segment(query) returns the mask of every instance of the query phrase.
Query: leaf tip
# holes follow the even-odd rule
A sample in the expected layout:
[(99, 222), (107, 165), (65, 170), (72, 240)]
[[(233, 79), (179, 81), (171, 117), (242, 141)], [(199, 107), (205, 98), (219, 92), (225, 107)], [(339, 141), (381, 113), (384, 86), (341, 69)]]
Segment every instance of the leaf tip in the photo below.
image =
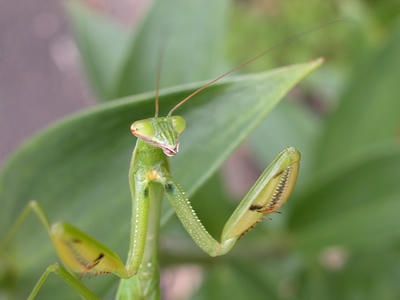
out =
[(325, 57), (319, 57), (319, 58), (309, 61), (309, 65), (310, 64), (314, 65), (315, 68), (319, 67), (321, 64), (325, 62)]
[(308, 74), (312, 72), (320, 66), (321, 66), (325, 59), (324, 57), (320, 57), (318, 58), (305, 63), (304, 65), (306, 66), (307, 70), (306, 74)]

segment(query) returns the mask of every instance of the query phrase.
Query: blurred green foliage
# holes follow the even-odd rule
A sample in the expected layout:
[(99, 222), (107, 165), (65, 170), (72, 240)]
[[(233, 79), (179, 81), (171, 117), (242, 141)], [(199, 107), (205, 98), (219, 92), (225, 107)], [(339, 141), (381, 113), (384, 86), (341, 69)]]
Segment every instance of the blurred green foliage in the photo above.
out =
[[(230, 255), (212, 260), (196, 249), (175, 217), (164, 226), (161, 256), (165, 266), (198, 262), (204, 269), (204, 278), (199, 288), (191, 294), (190, 299), (366, 299), (399, 299), (400, 261), (400, 184), (400, 84), (400, 9), (398, 1), (319, 1), (315, 0), (271, 1), (195, 1), (169, 0), (157, 2), (138, 28), (130, 32), (110, 18), (74, 2), (68, 4), (68, 11), (88, 77), (98, 98), (102, 101), (153, 90), (158, 54), (163, 46), (166, 50), (161, 85), (165, 87), (212, 78), (221, 71), (299, 32), (334, 19), (347, 20), (303, 38), (245, 67), (240, 72), (252, 72), (322, 56), (326, 57), (327, 63), (299, 88), (289, 95), (250, 136), (247, 143), (252, 162), (261, 171), (277, 152), (287, 145), (297, 146), (302, 153), (302, 166), (296, 190), (280, 216), (262, 224), (243, 238)], [(40, 135), (30, 142), (29, 151), (22, 150), (8, 164), (25, 172), (1, 181), (0, 189), (15, 189), (19, 198), (40, 197), (51, 217), (71, 221), (125, 253), (119, 242), (128, 236), (126, 230), (114, 234), (120, 220), (128, 220), (129, 204), (125, 174), (127, 170), (126, 160), (134, 141), (123, 132), (133, 118), (147, 117), (152, 114), (151, 93), (121, 102), (111, 102), (92, 112), (73, 117)], [(196, 128), (182, 141), (183, 151), (172, 171), (193, 197), (193, 205), (212, 233), (217, 236), (235, 204), (220, 175), (210, 175), (243, 138), (216, 138), (207, 143), (206, 138), (213, 130), (215, 116), (210, 116), (204, 127)], [(239, 90), (250, 95), (266, 94), (274, 88), (250, 80), (218, 86), (210, 89), (182, 111), (190, 127), (212, 110), (227, 120), (233, 116), (224, 116), (224, 107), (214, 106), (211, 100), (222, 96), (234, 99)], [(37, 264), (44, 266), (56, 259), (51, 247), (46, 247), (44, 251), (34, 253), (35, 261), (27, 256), (17, 267), (18, 274), (26, 273), (18, 284), (24, 285), (42, 271), (32, 271)], [(116, 279), (97, 278), (86, 283), (101, 295), (112, 295)], [(165, 90), (162, 105), (164, 110), (198, 84)], [(258, 114), (243, 113), (231, 126), (247, 135), (253, 126), (243, 127), (243, 123), (262, 119)], [(195, 138), (221, 149), (225, 142), (228, 147), (205, 164), (209, 151), (197, 148)], [(7, 203), (2, 209), (7, 214), (0, 222), (2, 229), (23, 205)], [(41, 160), (31, 161), (45, 143), (51, 150), (64, 141), (66, 145), (60, 154), (44, 153)], [(93, 199), (111, 198), (114, 205), (98, 205), (93, 215), (93, 202), (82, 202), (82, 198)], [(36, 250), (39, 244), (47, 244), (45, 232), (25, 247)], [(30, 172), (43, 165), (42, 184), (37, 183)], [(43, 297), (53, 294), (51, 288), (60, 283), (55, 279), (44, 288)], [(18, 249), (14, 256), (23, 257), (25, 249)], [(69, 204), (61, 210), (58, 200)], [(191, 163), (190, 171), (179, 166)], [(38, 229), (34, 224), (25, 236)], [(169, 29), (160, 34), (160, 27)], [(82, 157), (89, 157), (83, 165)], [(72, 186), (81, 181), (83, 186)]]

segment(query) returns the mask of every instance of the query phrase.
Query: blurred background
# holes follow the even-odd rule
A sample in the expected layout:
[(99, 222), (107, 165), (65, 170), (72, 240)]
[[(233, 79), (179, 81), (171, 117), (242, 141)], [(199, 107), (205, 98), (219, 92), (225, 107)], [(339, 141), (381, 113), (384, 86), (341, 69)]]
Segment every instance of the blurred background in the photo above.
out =
[[(92, 105), (94, 96), (90, 89), (79, 61), (79, 52), (66, 16), (63, 1), (38, 0), (34, 2), (1, 1), (0, 6), (0, 71), (0, 131), (2, 138), (0, 146), (0, 161), (24, 139), (43, 127), (65, 115)], [(333, 102), (337, 100), (346, 77), (353, 71), (355, 66), (387, 40), (398, 20), (399, 6), (398, 1), (390, 0), (383, 3), (379, 1), (294, 1), (238, 0), (232, 2), (226, 29), (227, 36), (224, 40), (225, 56), (228, 62), (237, 63), (262, 50), (304, 29), (336, 19), (346, 19), (354, 24), (335, 24), (324, 33), (316, 33), (269, 55), (256, 63), (245, 67), (246, 71), (258, 71), (287, 63), (310, 59), (316, 55), (328, 57), (329, 70), (325, 67), (328, 78), (321, 87), (325, 94), (320, 100)], [(98, 0), (86, 1), (93, 9), (109, 15), (127, 31), (139, 21), (151, 1), (147, 0), (120, 0), (116, 1)], [(328, 104), (322, 109), (328, 109), (334, 104)]]
[[(274, 111), (235, 153), (218, 173), (196, 193), (193, 203), (202, 219), (208, 219), (210, 207), (215, 207), (214, 216), (205, 222), (214, 235), (218, 236), (233, 203), (243, 196), (268, 162), (285, 146), (294, 145), (302, 150), (303, 160), (298, 186), (289, 207), (271, 222), (259, 226), (244, 239), (244, 247), (231, 257), (215, 265), (197, 253), (182, 257), (170, 251), (170, 244), (185, 235), (176, 220), (167, 224), (162, 259), (165, 268), (162, 274), (163, 299), (327, 299), (400, 299), (400, 223), (397, 216), (400, 212), (400, 86), (400, 2), (396, 0), (377, 1), (367, 0), (298, 0), (284, 1), (262, 0), (231, 0), (205, 9), (198, 19), (219, 18), (206, 29), (218, 37), (211, 43), (196, 46), (192, 57), (173, 60), (175, 68), (188, 63), (194, 69), (200, 68), (196, 61), (203, 49), (212, 48), (213, 70), (208, 70), (195, 77), (172, 81), (167, 75), (174, 68), (167, 64), (162, 77), (162, 87), (211, 78), (230, 67), (302, 31), (336, 19), (345, 20), (302, 38), (241, 69), (238, 73), (257, 72), (322, 56), (327, 60), (323, 66), (292, 91), (285, 101)], [(24, 140), (39, 130), (64, 116), (95, 105), (99, 102), (153, 90), (156, 62), (148, 66), (152, 70), (127, 88), (130, 77), (120, 83), (118, 91), (111, 91), (100, 84), (104, 78), (96, 78), (96, 69), (91, 59), (103, 61), (111, 56), (98, 56), (87, 47), (90, 43), (102, 48), (101, 37), (108, 30), (116, 34), (106, 41), (112, 51), (118, 52), (141, 26), (150, 26), (157, 15), (173, 20), (180, 18), (184, 10), (170, 8), (153, 14), (149, 0), (131, 0), (63, 2), (47, 0), (30, 2), (0, 1), (0, 167), (7, 157)], [(254, 254), (254, 249), (265, 236), (275, 239), (280, 233), (293, 243), (283, 250)], [(161, 44), (159, 36), (155, 36), (152, 43), (155, 56)], [(98, 28), (99, 37), (90, 35), (92, 28)], [(176, 32), (169, 34), (173, 45)], [(217, 195), (223, 204), (215, 203)]]
[[(94, 104), (94, 97), (89, 87), (80, 64), (79, 52), (66, 17), (63, 1), (40, 0), (33, 2), (24, 2), (4, 1), (0, 3), (0, 108), (0, 134), (2, 138), (0, 145), (0, 165), (9, 152), (16, 148), (18, 144), (38, 130), (65, 115)], [(124, 26), (126, 31), (135, 24), (145, 8), (149, 3), (145, 0), (129, 0), (125, 1), (87, 1), (93, 8), (111, 15)]]

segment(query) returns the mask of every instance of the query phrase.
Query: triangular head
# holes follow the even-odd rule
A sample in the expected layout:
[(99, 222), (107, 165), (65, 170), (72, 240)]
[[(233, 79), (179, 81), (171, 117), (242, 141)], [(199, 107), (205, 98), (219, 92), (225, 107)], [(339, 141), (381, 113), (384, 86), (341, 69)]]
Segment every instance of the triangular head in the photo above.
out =
[(136, 121), (132, 124), (130, 129), (132, 133), (137, 137), (149, 144), (153, 146), (161, 148), (167, 156), (173, 156), (178, 152), (179, 148), (179, 137), (182, 133), (186, 127), (186, 123), (182, 116), (168, 116), (166, 117), (157, 117)]

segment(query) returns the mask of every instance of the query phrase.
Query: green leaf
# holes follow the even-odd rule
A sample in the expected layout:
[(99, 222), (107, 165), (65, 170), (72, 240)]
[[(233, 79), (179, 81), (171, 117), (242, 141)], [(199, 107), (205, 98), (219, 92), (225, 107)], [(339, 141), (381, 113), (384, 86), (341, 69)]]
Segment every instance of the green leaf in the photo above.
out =
[[(154, 90), (156, 79), (157, 66), (161, 50), (165, 48), (164, 59), (162, 64), (161, 87), (165, 87), (207, 79), (216, 75), (220, 68), (222, 60), (223, 40), (228, 0), (217, 1), (207, 0), (188, 1), (182, 0), (156, 1), (149, 10), (148, 14), (144, 17), (137, 30), (129, 34), (127, 29), (107, 16), (95, 11), (80, 1), (75, 0), (67, 3), (68, 15), (73, 27), (85, 69), (94, 90), (101, 100), (109, 100), (128, 95)], [(177, 11), (185, 12), (177, 15)]]
[(225, 17), (227, 12), (228, 0), (198, 0), (194, 1), (180, 0), (158, 1), (154, 4), (140, 28), (130, 40), (127, 52), (115, 83), (115, 89), (112, 97), (120, 97), (154, 90), (156, 80), (157, 66), (161, 50), (165, 49), (160, 82), (161, 87), (167, 87), (206, 79), (217, 76), (222, 62), (222, 56), (225, 22)]
[(323, 169), (329, 166), (334, 166), (340, 160), (346, 159), (347, 156), (355, 155), (367, 147), (372, 147), (399, 138), (400, 101), (398, 97), (399, 93), (400, 63), (400, 26), (394, 31), (390, 41), (373, 59), (358, 70), (350, 86), (341, 99), (340, 105), (329, 121), (320, 143), (316, 167)]
[[(0, 224), (2, 237), (20, 211), (32, 199), (39, 200), (52, 221), (63, 220), (74, 224), (118, 251), (123, 258), (127, 250), (130, 204), (130, 197), (127, 176), (130, 154), (135, 144), (135, 139), (131, 134), (129, 128), (132, 121), (149, 117), (154, 113), (153, 94), (144, 94), (106, 104), (63, 120), (29, 140), (5, 164), (0, 180), (0, 197), (1, 201)], [(297, 82), (321, 64), (322, 59), (256, 74), (237, 77), (212, 86), (192, 99), (177, 112), (187, 120), (187, 128), (181, 138), (181, 152), (171, 160), (173, 174), (190, 195), (215, 172), (232, 152)], [(24, 284), (19, 285), (26, 293), (47, 265), (57, 259), (44, 230), (35, 218), (30, 217), (19, 234), (15, 243), (15, 262), (21, 272), (20, 276)], [(161, 116), (179, 100), (199, 87), (202, 83), (161, 91)], [(60, 282), (55, 280), (47, 282), (41, 298), (51, 297), (52, 293)], [(59, 297), (69, 299), (75, 294), (67, 288)], [(92, 289), (97, 292), (108, 285), (104, 281)]]
[(370, 247), (379, 247), (389, 244), (400, 235), (400, 220), (398, 216), (400, 209), (400, 187), (399, 183), (400, 173), (400, 149), (395, 145), (391, 147), (386, 146), (380, 151), (368, 152), (357, 160), (352, 158), (340, 165), (336, 169), (325, 176), (321, 174), (315, 177), (307, 192), (295, 201), (291, 211), (289, 226), (292, 232), (295, 246), (303, 250), (313, 252), (318, 251), (322, 248), (336, 245), (355, 248)]
[(94, 10), (87, 5), (78, 0), (68, 1), (66, 5), (68, 16), (74, 30), (75, 36), (80, 52), (82, 58), (82, 62), (93, 88), (99, 99), (104, 101), (110, 99), (113, 86), (117, 71), (124, 53), (128, 44), (129, 38), (128, 30), (111, 18)]

